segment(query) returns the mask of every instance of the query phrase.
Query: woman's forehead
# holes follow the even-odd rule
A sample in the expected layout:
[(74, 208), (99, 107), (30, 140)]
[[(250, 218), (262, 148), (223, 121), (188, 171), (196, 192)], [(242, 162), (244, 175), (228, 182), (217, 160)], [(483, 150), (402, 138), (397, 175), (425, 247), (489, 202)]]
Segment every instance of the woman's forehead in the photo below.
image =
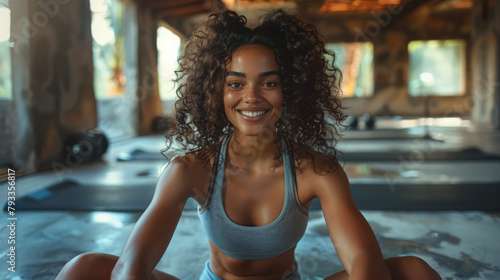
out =
[(262, 45), (252, 44), (248, 44), (238, 48), (232, 53), (232, 57), (230, 63), (228, 63), (227, 68), (228, 71), (235, 71), (244, 73), (258, 71), (258, 72), (265, 71), (278, 71), (279, 69), (273, 50), (270, 48)]

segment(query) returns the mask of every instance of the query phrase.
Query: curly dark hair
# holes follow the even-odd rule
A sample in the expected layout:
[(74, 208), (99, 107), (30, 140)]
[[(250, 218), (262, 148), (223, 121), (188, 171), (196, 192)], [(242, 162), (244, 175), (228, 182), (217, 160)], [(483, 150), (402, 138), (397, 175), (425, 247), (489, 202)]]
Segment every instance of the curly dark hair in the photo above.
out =
[[(246, 26), (247, 18), (232, 11), (226, 10), (210, 15), (208, 20), (192, 33), (183, 53), (179, 59), (180, 69), (176, 71), (178, 84), (177, 93), (178, 99), (175, 104), (176, 113), (174, 129), (166, 133), (167, 147), (164, 151), (170, 148), (175, 139), (186, 153), (196, 152), (198, 158), (209, 160), (217, 154), (223, 136), (232, 132), (232, 125), (225, 114), (223, 101), (223, 92), (225, 77), (227, 73), (226, 66), (230, 61), (233, 52), (241, 46), (248, 44), (257, 44), (267, 46), (273, 50), (279, 67), (282, 84), (283, 101), (283, 113), (277, 124), (278, 138), (275, 142), (276, 147), (275, 158), (278, 162), (281, 158), (280, 142), (283, 137), (286, 141), (294, 159), (297, 170), (301, 171), (300, 166), (303, 159), (303, 150), (312, 149), (329, 156), (331, 160), (330, 173), (336, 168), (337, 152), (334, 147), (341, 135), (337, 128), (346, 117), (343, 113), (340, 98), (341, 93), (339, 85), (342, 77), (340, 70), (334, 65), (335, 54), (326, 50), (325, 45), (315, 27), (292, 15), (288, 14), (282, 10), (275, 10), (263, 16), (260, 25), (252, 29)], [(314, 158), (311, 153), (305, 153), (312, 159), (314, 164)], [(334, 141), (329, 146), (328, 141)]]

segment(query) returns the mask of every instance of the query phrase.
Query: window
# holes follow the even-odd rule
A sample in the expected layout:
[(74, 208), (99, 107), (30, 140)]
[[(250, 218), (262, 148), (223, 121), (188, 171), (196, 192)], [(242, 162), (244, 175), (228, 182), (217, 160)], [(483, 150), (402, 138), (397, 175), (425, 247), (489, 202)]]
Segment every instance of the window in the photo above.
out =
[(335, 65), (341, 69), (343, 77), (341, 87), (344, 97), (368, 97), (373, 95), (373, 87), (374, 83), (373, 72), (373, 44), (369, 42), (359, 42), (355, 43), (331, 43), (326, 45), (327, 49), (334, 52), (336, 56)]
[(409, 43), (408, 48), (410, 61), (409, 62), (409, 94), (412, 96), (426, 96), (430, 95), (443, 96), (461, 95), (464, 94), (465, 56), (465, 43), (461, 40), (431, 40), (427, 41), (413, 41)]
[(124, 92), (125, 79), (124, 70), (125, 63), (124, 46), (124, 15), (125, 7), (119, 0), (90, 0), (92, 16), (92, 21), (91, 25), (93, 40), (94, 83), (96, 99), (119, 96), (123, 96)]
[(12, 67), (11, 63), (10, 32), (10, 27), (11, 17), (9, 8), (0, 4), (0, 99), (12, 99), (12, 80), (11, 71)]
[(122, 0), (90, 0), (90, 7), (92, 15), (91, 27), (93, 42), (94, 87), (97, 104), (98, 126), (112, 141), (119, 138), (131, 136), (135, 133), (134, 128), (135, 117), (133, 113), (133, 108), (128, 99), (131, 96), (125, 94), (126, 82), (126, 64), (125, 43), (126, 35), (129, 36), (130, 30), (125, 30), (135, 23), (135, 18), (124, 16), (129, 14), (131, 5), (127, 5)]
[(173, 81), (176, 77), (175, 72), (179, 66), (177, 61), (179, 54), (181, 43), (180, 37), (164, 27), (159, 27), (157, 33), (158, 62), (159, 87), (160, 97), (163, 100), (176, 100), (175, 85)]

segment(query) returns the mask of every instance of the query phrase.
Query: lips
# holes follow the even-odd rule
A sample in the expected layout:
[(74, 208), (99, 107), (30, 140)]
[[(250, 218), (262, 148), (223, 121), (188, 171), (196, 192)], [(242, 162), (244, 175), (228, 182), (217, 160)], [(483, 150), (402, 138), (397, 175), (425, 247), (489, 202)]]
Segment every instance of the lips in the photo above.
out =
[(258, 110), (237, 110), (238, 114), (245, 120), (250, 121), (257, 121), (261, 119), (267, 115), (269, 111), (269, 110), (264, 109), (260, 109)]

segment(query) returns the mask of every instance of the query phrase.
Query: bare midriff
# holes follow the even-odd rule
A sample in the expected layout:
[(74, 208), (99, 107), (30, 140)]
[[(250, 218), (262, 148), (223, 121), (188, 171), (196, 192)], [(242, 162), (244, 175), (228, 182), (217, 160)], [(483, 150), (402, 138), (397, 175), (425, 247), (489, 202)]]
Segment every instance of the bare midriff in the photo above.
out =
[(257, 260), (243, 260), (233, 258), (225, 254), (213, 244), (209, 241), (211, 251), (210, 266), (214, 273), (221, 278), (225, 280), (274, 280), (283, 278), (292, 272), (295, 266), (294, 252), (295, 246), (280, 255), (269, 259)]

